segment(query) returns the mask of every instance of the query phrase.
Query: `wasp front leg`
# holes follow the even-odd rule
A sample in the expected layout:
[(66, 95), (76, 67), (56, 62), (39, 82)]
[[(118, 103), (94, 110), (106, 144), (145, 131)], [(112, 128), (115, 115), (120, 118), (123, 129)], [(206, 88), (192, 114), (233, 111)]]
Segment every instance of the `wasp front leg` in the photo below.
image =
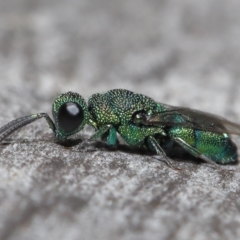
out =
[(103, 126), (93, 134), (90, 138), (90, 140), (95, 140), (99, 138), (104, 138), (104, 135), (108, 134), (107, 135), (107, 143), (108, 145), (113, 147), (117, 145), (117, 132), (115, 127), (110, 124), (109, 125), (105, 125)]

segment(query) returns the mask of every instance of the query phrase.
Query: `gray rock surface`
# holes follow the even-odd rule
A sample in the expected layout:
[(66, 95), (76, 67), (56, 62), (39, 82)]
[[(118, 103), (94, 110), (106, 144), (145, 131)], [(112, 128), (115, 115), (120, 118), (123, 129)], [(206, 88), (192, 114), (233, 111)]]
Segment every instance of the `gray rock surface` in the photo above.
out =
[[(186, 106), (221, 115), (240, 123), (240, 73), (239, 69), (240, 55), (240, 5), (238, 0), (221, 1), (217, 0), (180, 0), (124, 0), (120, 1), (102, 0), (7, 0), (0, 0), (0, 126), (17, 117), (39, 112), (51, 113), (51, 105), (57, 94), (70, 90), (78, 92), (87, 99), (92, 94), (115, 88), (124, 88), (150, 96), (158, 101), (174, 105)], [(188, 156), (175, 154), (172, 158), (174, 165), (183, 169), (181, 172), (175, 171), (156, 159), (156, 157), (120, 146), (117, 150), (110, 150), (102, 143), (93, 144), (87, 149), (81, 149), (77, 146), (67, 148), (55, 143), (53, 135), (44, 120), (39, 120), (12, 135), (0, 145), (0, 239), (19, 240), (62, 239), (67, 240), (112, 239), (135, 240), (150, 239), (183, 240), (240, 239), (240, 172), (239, 165), (221, 167), (227, 171), (215, 169)], [(78, 136), (84, 140), (93, 133), (93, 129), (87, 128)], [(235, 142), (240, 148), (239, 137), (235, 137)]]

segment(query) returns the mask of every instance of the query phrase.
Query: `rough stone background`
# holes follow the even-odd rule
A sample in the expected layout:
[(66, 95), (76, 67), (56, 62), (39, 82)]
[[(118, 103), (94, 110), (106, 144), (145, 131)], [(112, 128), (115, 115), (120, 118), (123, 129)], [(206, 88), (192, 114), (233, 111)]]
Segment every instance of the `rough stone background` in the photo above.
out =
[[(174, 105), (186, 106), (221, 115), (240, 123), (240, 73), (239, 69), (240, 55), (240, 0), (223, 1), (219, 0), (115, 0), (0, 0), (0, 126), (15, 118), (37, 112), (46, 112), (51, 114), (51, 105), (57, 94), (70, 90), (78, 92), (87, 99), (92, 94), (115, 88), (124, 88), (150, 96), (159, 101)], [(172, 154), (173, 164), (184, 170), (180, 172), (173, 170), (152, 156), (120, 146), (116, 151), (111, 151), (103, 144), (92, 144), (90, 149), (85, 150), (75, 146), (68, 148), (55, 144), (53, 135), (44, 120), (40, 120), (19, 131), (0, 144), (0, 239), (23, 240), (58, 239), (71, 240), (106, 239), (140, 240), (145, 239), (157, 240), (194, 239), (198, 240), (211, 239), (240, 239), (240, 166), (225, 166), (226, 171), (220, 171), (183, 154)], [(88, 128), (79, 135), (83, 139), (87, 138), (93, 131)], [(235, 142), (240, 147), (239, 137), (235, 137)]]

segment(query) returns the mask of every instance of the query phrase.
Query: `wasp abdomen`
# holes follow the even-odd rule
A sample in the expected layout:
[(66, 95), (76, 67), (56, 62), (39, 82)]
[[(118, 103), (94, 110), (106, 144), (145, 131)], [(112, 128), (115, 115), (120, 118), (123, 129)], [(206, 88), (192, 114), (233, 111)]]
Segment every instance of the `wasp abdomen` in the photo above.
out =
[(228, 134), (223, 133), (216, 133), (204, 131), (181, 127), (171, 127), (168, 131), (169, 136), (179, 141), (176, 141), (189, 152), (198, 157), (202, 155), (215, 162), (222, 164), (232, 163), (237, 161), (237, 148), (236, 146), (229, 137)]

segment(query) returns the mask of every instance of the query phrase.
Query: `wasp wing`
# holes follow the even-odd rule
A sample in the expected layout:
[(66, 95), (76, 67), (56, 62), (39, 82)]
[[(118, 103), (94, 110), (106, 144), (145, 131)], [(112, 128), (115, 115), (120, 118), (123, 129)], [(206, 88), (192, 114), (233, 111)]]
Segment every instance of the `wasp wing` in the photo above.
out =
[(151, 115), (145, 115), (142, 124), (150, 126), (157, 126), (161, 125), (166, 126), (177, 126), (182, 127), (193, 128), (199, 130), (220, 133), (227, 133), (231, 134), (240, 135), (240, 124), (235, 123), (216, 115), (189, 108), (174, 107), (166, 105), (163, 106), (167, 109), (159, 113), (149, 114)]

